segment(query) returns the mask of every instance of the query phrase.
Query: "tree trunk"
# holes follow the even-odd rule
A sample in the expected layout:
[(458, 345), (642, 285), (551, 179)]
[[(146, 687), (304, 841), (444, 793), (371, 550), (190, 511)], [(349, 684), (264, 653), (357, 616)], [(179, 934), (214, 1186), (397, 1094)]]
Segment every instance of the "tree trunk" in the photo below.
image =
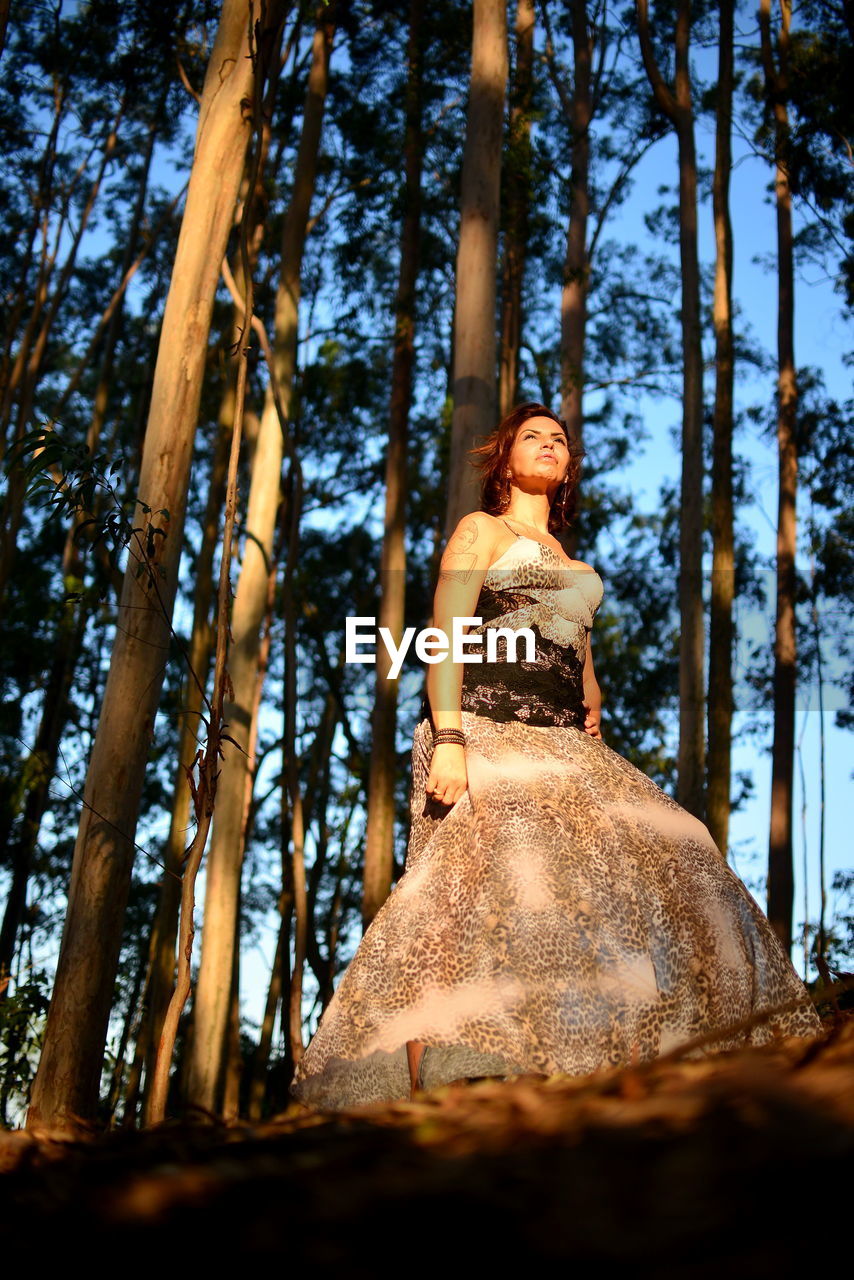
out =
[(289, 989), (288, 1022), (288, 1061), (292, 1069), (301, 1058), (304, 1051), (302, 1035), (302, 992), (309, 923), (304, 855), (304, 811), (301, 791), (296, 719), (297, 705), (297, 654), (296, 613), (292, 585), (298, 549), (298, 540), (303, 498), (301, 471), (293, 466), (288, 477), (288, 508), (289, 514), (288, 547), (284, 588), (285, 667), (283, 753), (282, 822), (283, 841), (289, 833), (290, 855), (283, 843), (283, 852), (288, 868), (285, 888), (294, 903), (294, 958)]
[(499, 418), (505, 417), (516, 404), (523, 319), (523, 286), (531, 193), (531, 113), (533, 78), (534, 34), (536, 17), (534, 0), (517, 0), (515, 27), (516, 49), (514, 74), (510, 95), (511, 102), (506, 170), (506, 219), (502, 268), (501, 313), (501, 333), (499, 353)]
[[(149, 1124), (148, 1112), (155, 1060), (174, 984), (181, 889), (181, 873), (191, 822), (191, 797), (187, 771), (195, 758), (214, 643), (211, 615), (214, 593), (214, 557), (219, 541), (236, 401), (236, 362), (230, 360), (220, 406), (200, 548), (195, 571), (194, 613), (189, 652), (189, 669), (184, 682), (181, 721), (169, 834), (164, 850), (164, 870), (150, 946), (151, 981), (150, 994), (142, 1031), (146, 1038), (144, 1121)], [(243, 326), (242, 309), (235, 305), (234, 317), (223, 345), (237, 347)], [(238, 288), (243, 272), (238, 270)], [(254, 263), (250, 252), (250, 269)]]
[(176, 776), (174, 785), (169, 834), (164, 849), (164, 869), (150, 944), (151, 972), (149, 998), (142, 1031), (145, 1038), (145, 1098), (146, 1118), (155, 1059), (166, 1013), (174, 986), (176, 942), (181, 894), (181, 871), (191, 823), (191, 798), (187, 772), (196, 754), (203, 706), (203, 691), (207, 685), (213, 646), (211, 611), (214, 591), (213, 560), (219, 538), (221, 513), (224, 505), (231, 431), (233, 424), (235, 387), (231, 372), (220, 410), (200, 551), (196, 565), (193, 624), (189, 649), (190, 673), (184, 683)]
[(779, 66), (775, 70), (770, 27), (770, 0), (761, 0), (759, 13), (766, 94), (773, 111), (775, 127), (776, 177), (775, 184), (778, 257), (778, 418), (777, 430), (779, 477), (776, 565), (776, 616), (774, 658), (774, 719), (768, 885), (768, 918), (787, 951), (791, 949), (794, 888), (792, 812), (795, 733), (796, 654), (795, 573), (796, 539), (797, 447), (796, 435), (798, 394), (794, 354), (794, 283), (791, 196), (785, 157), (788, 138), (787, 84), (790, 7), (788, 0), (781, 0), (781, 26), (778, 35)]
[[(53, 653), (34, 750), (23, 767), (22, 782), (22, 820), (10, 851), (13, 878), (0, 932), (0, 979), (5, 971), (10, 972), (17, 933), (24, 911), (32, 859), (48, 799), (50, 783), (55, 773), (59, 746), (68, 718), (68, 699), (88, 617), (83, 604), (67, 602), (60, 614)], [(116, 349), (121, 327), (122, 309), (121, 301), (114, 310), (106, 328), (103, 352), (86, 444), (92, 454), (98, 445), (106, 418)], [(142, 226), (155, 131), (152, 125), (142, 166), (139, 185), (121, 268), (123, 280), (131, 264)], [(66, 537), (62, 566), (63, 582), (68, 593), (83, 586), (83, 564), (76, 536), (84, 515), (78, 513)], [(0, 999), (4, 989), (0, 982)]]
[(593, 112), (591, 86), (593, 40), (588, 21), (586, 0), (573, 0), (572, 21), (574, 72), (571, 106), (572, 147), (570, 189), (570, 207), (561, 304), (561, 413), (568, 426), (571, 440), (581, 443), (583, 438), (583, 393), (584, 361), (590, 264), (588, 255), (587, 232), (590, 207), (589, 184), (590, 154), (590, 130)]
[(82, 642), (86, 618), (76, 617), (69, 606), (69, 616), (62, 619), (57, 636), (54, 656), (45, 689), (44, 705), (34, 748), (22, 766), (20, 815), (18, 828), (7, 850), (12, 876), (0, 930), (0, 1000), (5, 992), (3, 975), (11, 973), (18, 932), (24, 915), (33, 857), (55, 770), (60, 741), (67, 722), (69, 689)]
[(251, 123), (244, 106), (253, 96), (254, 61), (250, 56), (249, 7), (245, 0), (226, 0), (203, 89), (192, 173), (161, 332), (139, 484), (142, 536), (131, 549), (104, 698), (87, 776), (55, 986), (28, 1119), (30, 1126), (70, 1127), (95, 1115), (107, 1028), (134, 853), (134, 839), (146, 761), (163, 678), (163, 666), (177, 584), (190, 466), (214, 296), (233, 215)]
[[(238, 746), (226, 745), (218, 791), (218, 802), (207, 869), (204, 924), (200, 968), (194, 1008), (194, 1033), (188, 1083), (188, 1101), (212, 1112), (218, 1111), (226, 1050), (226, 1041), (242, 861), (247, 775), (255, 766), (248, 753), (257, 680), (261, 628), (266, 611), (272, 547), (280, 498), (284, 437), (273, 390), (269, 385), (255, 452), (247, 513), (243, 561), (234, 602), (229, 670), (233, 693), (224, 710), (229, 734)], [(277, 290), (274, 365), (282, 412), (288, 415), (296, 362), (301, 266), (314, 187), (335, 17), (323, 10), (315, 35), (293, 191), (283, 230), (281, 279)]]
[[(61, 302), (68, 288), (85, 231), (98, 197), (107, 168), (116, 150), (119, 126), (125, 108), (122, 101), (113, 125), (105, 141), (100, 163), (83, 208), (51, 299), (23, 364), (18, 390), (15, 441), (21, 440), (29, 427), (37, 385), (41, 374), (44, 357)], [(17, 538), (23, 517), (26, 486), (25, 472), (22, 466), (13, 466), (10, 471), (0, 519), (0, 603), (4, 598), (17, 551)], [(45, 298), (37, 299), (37, 309), (40, 310)]]
[[(341, 708), (337, 695), (330, 691), (326, 696), (324, 708), (311, 750), (308, 778), (305, 789), (305, 812), (307, 825), (314, 824), (315, 831), (313, 864), (307, 886), (307, 917), (313, 924), (307, 935), (307, 960), (321, 989), (327, 980), (329, 958), (322, 955), (318, 938), (318, 894), (326, 875), (329, 844), (330, 765), (333, 740), (340, 721)], [(342, 669), (344, 658), (342, 651), (337, 671)]]
[(240, 1105), (240, 1087), (242, 1071), (242, 1060), (240, 1042), (239, 976), (240, 964), (240, 955), (239, 944), (240, 938), (239, 911), (233, 953), (233, 970), (227, 1034), (227, 1043), (223, 1093), (222, 1116), (226, 1123), (235, 1123), (239, 1117)]
[(0, 0), (0, 55), (4, 49), (7, 29), (11, 0)]
[(734, 0), (720, 0), (719, 63), (713, 203), (716, 251), (713, 317), (716, 341), (716, 378), (713, 435), (712, 485), (711, 500), (713, 544), (710, 620), (708, 727), (708, 828), (719, 849), (727, 857), (730, 808), (733, 695), (732, 652), (733, 648), (734, 534), (732, 458), (734, 362), (732, 322), (732, 286), (733, 250), (729, 200), (732, 120)]
[[(48, 245), (51, 200), (58, 153), (58, 140), (61, 123), (68, 101), (68, 83), (55, 77), (53, 88), (53, 115), (51, 127), (39, 167), (37, 189), (33, 201), (32, 216), (23, 240), (26, 244), (18, 274), (22, 284), (6, 321), (2, 362), (2, 398), (0, 402), (0, 434), (4, 456), (8, 446), (7, 433), (11, 422), (16, 393), (23, 378), (47, 298), (56, 249), (52, 253)], [(36, 244), (40, 234), (42, 248), (33, 291), (30, 313), (13, 360), (12, 355), (13, 344), (28, 303), (26, 283), (36, 255)]]
[(283, 889), (278, 905), (280, 920), (276, 947), (258, 1045), (253, 1058), (249, 1090), (248, 1113), (250, 1121), (256, 1121), (262, 1118), (268, 1068), (276, 1016), (282, 996), (283, 984), (282, 980), (286, 949), (289, 943), (290, 910)]
[(697, 227), (697, 174), (689, 59), (691, 12), (690, 0), (678, 0), (675, 33), (675, 91), (666, 87), (655, 60), (648, 22), (648, 0), (637, 0), (640, 42), (645, 67), (656, 101), (673, 125), (678, 139), (680, 251), (682, 290), (681, 323), (683, 351), (683, 402), (679, 588), (680, 634), (679, 680), (680, 712), (677, 799), (682, 806), (699, 818), (704, 819), (704, 639), (702, 581), (703, 462), (703, 379)]
[(504, 106), (508, 71), (507, 54), (506, 7), (502, 0), (474, 0), (471, 80), (462, 171), (460, 236), (457, 256), (453, 345), (453, 411), (446, 535), (450, 534), (463, 514), (479, 507), (479, 485), (468, 455), (481, 438), (494, 429), (497, 405), (496, 368), (496, 280)]
[(107, 1109), (111, 1124), (114, 1119), (116, 1110), (119, 1103), (126, 1065), (127, 1048), (134, 1031), (134, 1024), (138, 1023), (139, 1005), (147, 970), (146, 948), (142, 944), (135, 959), (133, 987), (128, 1002), (126, 1013), (122, 1023), (122, 1030), (116, 1056), (108, 1097)]
[[(420, 226), (422, 147), (421, 114), (421, 25), (425, 0), (411, 0), (408, 46), (408, 70), (404, 151), (404, 214), (400, 245), (400, 262), (395, 314), (395, 334), (386, 472), (385, 520), (380, 577), (381, 594), (378, 626), (388, 628), (398, 646), (403, 635), (406, 581), (405, 549), (408, 421), (411, 404), (414, 360), (415, 304)], [(391, 660), (384, 644), (377, 652), (362, 905), (363, 927), (367, 928), (390, 891), (392, 879), (395, 807), (397, 680), (389, 678)]]

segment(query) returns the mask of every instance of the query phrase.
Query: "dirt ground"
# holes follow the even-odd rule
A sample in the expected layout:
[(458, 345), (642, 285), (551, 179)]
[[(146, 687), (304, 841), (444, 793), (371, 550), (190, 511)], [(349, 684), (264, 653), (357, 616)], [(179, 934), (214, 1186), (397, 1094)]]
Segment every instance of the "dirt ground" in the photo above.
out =
[(0, 1134), (0, 1222), (4, 1262), (81, 1262), (131, 1275), (140, 1269), (275, 1262), (282, 1271), (346, 1277), (479, 1274), (488, 1268), (503, 1278), (551, 1266), (574, 1276), (578, 1265), (636, 1277), (780, 1277), (829, 1264), (831, 1243), (847, 1236), (854, 1151), (854, 1018), (849, 1013), (821, 1036), (687, 1061), (677, 1057), (581, 1079), (558, 1077), (447, 1086), (414, 1102), (364, 1108), (329, 1118), (297, 1108), (269, 1123), (228, 1127), (170, 1124), (144, 1132), (111, 1132), (73, 1141), (18, 1131)]

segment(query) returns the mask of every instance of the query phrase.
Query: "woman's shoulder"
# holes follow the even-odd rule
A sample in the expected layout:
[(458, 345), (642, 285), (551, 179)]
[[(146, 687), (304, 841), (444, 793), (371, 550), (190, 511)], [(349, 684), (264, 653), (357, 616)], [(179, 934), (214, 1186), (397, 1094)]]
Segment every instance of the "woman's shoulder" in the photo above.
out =
[(461, 517), (448, 540), (448, 545), (464, 543), (470, 543), (477, 539), (494, 545), (501, 533), (506, 531), (501, 521), (483, 510), (476, 510)]
[(473, 524), (480, 529), (484, 530), (489, 529), (500, 530), (503, 526), (503, 522), (497, 517), (483, 510), (475, 510), (461, 517), (456, 528), (469, 524)]

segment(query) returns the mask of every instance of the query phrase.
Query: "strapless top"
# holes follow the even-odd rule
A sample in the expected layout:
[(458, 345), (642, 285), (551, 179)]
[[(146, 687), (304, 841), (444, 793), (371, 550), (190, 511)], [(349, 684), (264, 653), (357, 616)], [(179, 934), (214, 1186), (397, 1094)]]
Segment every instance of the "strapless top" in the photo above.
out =
[[(588, 634), (603, 597), (603, 584), (596, 570), (569, 567), (554, 549), (539, 541), (516, 534), (517, 539), (487, 570), (474, 614), (482, 621), (468, 636), (482, 635), (482, 642), (467, 645), (468, 654), (480, 653), (483, 661), (463, 663), (461, 710), (499, 721), (519, 721), (538, 726), (583, 727), (586, 714), (583, 698), (583, 670), (586, 658)], [(527, 628), (533, 635), (533, 655), (523, 636), (513, 634)], [(430, 714), (425, 700), (423, 714)]]

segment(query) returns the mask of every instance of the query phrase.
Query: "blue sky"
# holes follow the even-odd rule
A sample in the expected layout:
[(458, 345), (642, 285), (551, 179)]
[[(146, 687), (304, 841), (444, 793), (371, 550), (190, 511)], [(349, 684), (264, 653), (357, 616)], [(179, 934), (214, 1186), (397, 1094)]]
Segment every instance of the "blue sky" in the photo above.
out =
[[(767, 162), (753, 155), (748, 141), (735, 135), (731, 191), (734, 249), (734, 296), (754, 334), (769, 353), (776, 354), (777, 299), (775, 275), (758, 258), (776, 258), (776, 214), (767, 188), (772, 175)], [(851, 376), (843, 361), (851, 346), (851, 326), (842, 313), (841, 298), (817, 266), (809, 265), (797, 270), (795, 310), (795, 349), (797, 365), (821, 368), (828, 392), (841, 400), (851, 397)], [(795, 804), (796, 922), (804, 919), (804, 854), (808, 868), (806, 880), (810, 916), (817, 914), (820, 805), (819, 776), (819, 718), (817, 689), (799, 690), (796, 731), (798, 746)], [(744, 741), (734, 749), (733, 770), (748, 769), (754, 778), (755, 794), (742, 811), (733, 814), (732, 833), (735, 866), (763, 906), (767, 853), (771, 763), (769, 742), (759, 745)], [(834, 711), (840, 704), (841, 693), (829, 687), (825, 691), (826, 771), (825, 819), (828, 888), (833, 870), (854, 866), (849, 816), (853, 802), (851, 733), (833, 727)], [(754, 493), (753, 505), (738, 511), (738, 519), (754, 541), (756, 553), (768, 567), (771, 587), (776, 534), (777, 464), (775, 436), (750, 423), (739, 433), (735, 450), (749, 460)], [(652, 438), (624, 474), (639, 509), (654, 510), (662, 472), (671, 479), (679, 475), (679, 457), (672, 434), (680, 419), (680, 405), (646, 397), (642, 414)], [(612, 230), (623, 236), (635, 235), (641, 247), (651, 242), (641, 215), (659, 203), (658, 186), (675, 182), (676, 140), (671, 134), (659, 142), (638, 165), (632, 197), (614, 219)], [(744, 366), (737, 368), (737, 399), (741, 405), (768, 400), (773, 393), (773, 377)], [(710, 201), (699, 210), (701, 262), (708, 264), (714, 261), (713, 227)], [(696, 129), (699, 163), (711, 168), (714, 156), (713, 121), (700, 119)], [(773, 613), (763, 617), (753, 612), (739, 621), (753, 633), (764, 628), (772, 643)], [(830, 666), (841, 620), (829, 614), (824, 621), (829, 644), (824, 661)], [(705, 74), (713, 74), (713, 57), (700, 55)], [(803, 552), (798, 557), (798, 570), (808, 576), (810, 567)], [(804, 224), (803, 211), (795, 204), (795, 230)], [(805, 515), (805, 495), (801, 495), (800, 520)], [(792, 955), (803, 973), (797, 946)]]

